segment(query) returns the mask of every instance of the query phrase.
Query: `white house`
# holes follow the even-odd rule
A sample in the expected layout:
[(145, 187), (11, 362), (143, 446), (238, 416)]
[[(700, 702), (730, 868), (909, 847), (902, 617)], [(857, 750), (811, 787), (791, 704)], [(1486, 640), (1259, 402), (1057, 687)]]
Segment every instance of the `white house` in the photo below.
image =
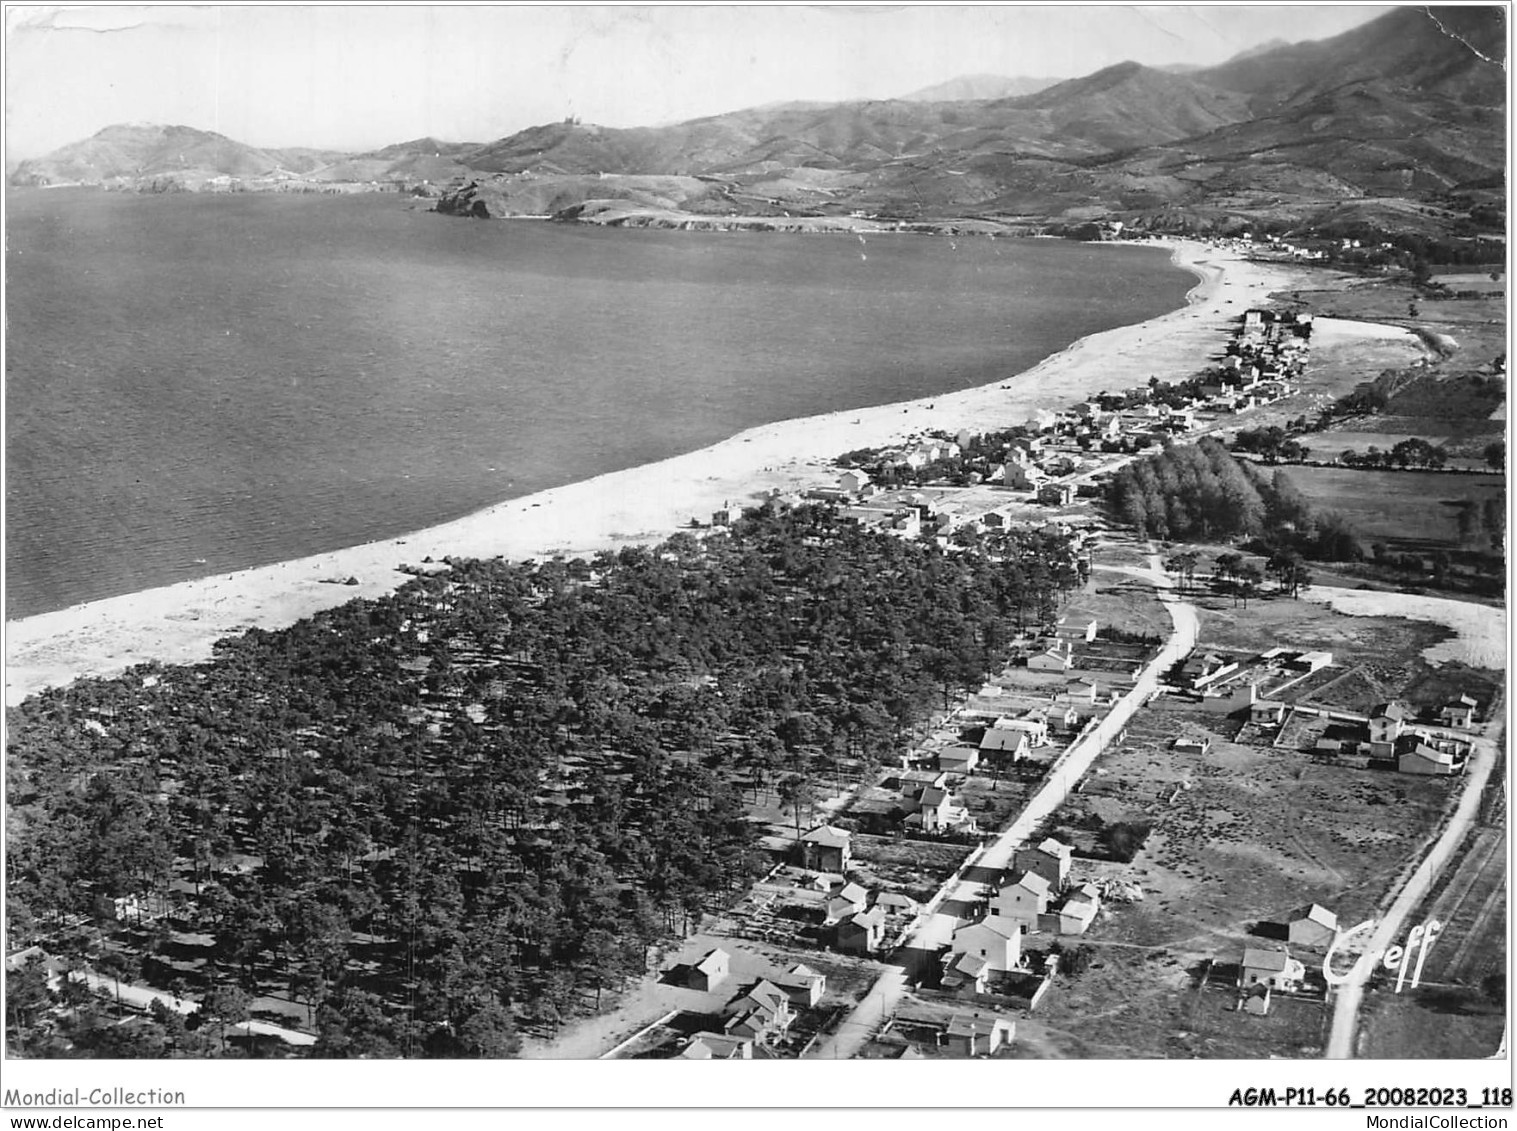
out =
[(1036, 929), (1038, 916), (1046, 912), (1050, 896), (1050, 883), (1045, 877), (1035, 872), (1025, 872), (1003, 887), (989, 902), (990, 915), (1017, 923), (1021, 932), (1025, 933)]
[(1468, 730), (1474, 726), (1476, 712), (1478, 705), (1476, 700), (1464, 693), (1441, 706), (1440, 710), (1440, 720), (1445, 727)]
[(987, 918), (977, 923), (958, 928), (953, 935), (951, 950), (954, 954), (969, 954), (984, 959), (990, 972), (1003, 972), (1017, 969), (1021, 956), (1020, 940), (1021, 932), (1017, 924), (1003, 919)]
[(1299, 988), (1305, 976), (1305, 968), (1301, 962), (1290, 957), (1286, 950), (1245, 948), (1241, 965), (1240, 984), (1245, 989), (1254, 985), (1263, 984), (1276, 991), (1294, 992)]
[(1086, 883), (1072, 890), (1068, 895), (1058, 912), (1060, 934), (1084, 934), (1095, 918), (1100, 906), (1100, 894), (1093, 884)]

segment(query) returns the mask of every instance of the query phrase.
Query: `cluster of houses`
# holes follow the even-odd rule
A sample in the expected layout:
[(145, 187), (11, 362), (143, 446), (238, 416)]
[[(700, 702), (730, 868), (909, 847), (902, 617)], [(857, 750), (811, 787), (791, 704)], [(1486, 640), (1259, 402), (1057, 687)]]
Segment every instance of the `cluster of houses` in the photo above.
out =
[[(756, 1049), (764, 1049), (784, 1040), (800, 1013), (819, 1004), (826, 990), (826, 976), (801, 963), (787, 969), (743, 981), (734, 986), (735, 992), (720, 1011), (721, 1028), (695, 1033), (677, 1055), (686, 1059), (752, 1059)], [(737, 981), (731, 967), (731, 953), (719, 947), (713, 949), (691, 966), (686, 978), (687, 987), (710, 995)]]
[(1261, 1015), (1268, 1013), (1272, 995), (1277, 992), (1291, 994), (1301, 992), (1306, 976), (1306, 964), (1291, 955), (1289, 946), (1297, 946), (1320, 952), (1328, 951), (1336, 938), (1339, 928), (1336, 913), (1316, 903), (1311, 903), (1291, 913), (1280, 927), (1287, 943), (1285, 947), (1245, 947), (1239, 966), (1238, 984), (1240, 1009), (1250, 1014)]
[[(919, 907), (910, 897), (891, 891), (871, 892), (845, 876), (852, 866), (852, 832), (822, 823), (803, 834), (799, 840), (800, 864), (814, 874), (813, 881), (830, 893), (825, 905), (822, 924), (836, 950), (857, 955), (873, 955), (883, 947), (889, 928), (902, 924), (917, 914)], [(922, 793), (931, 792), (924, 787)]]
[[(1392, 764), (1399, 772), (1435, 776), (1447, 776), (1463, 772), (1473, 747), (1469, 741), (1417, 725), (1415, 713), (1403, 703), (1392, 701), (1377, 705), (1371, 712), (1367, 724), (1367, 753), (1371, 763)], [(1442, 728), (1467, 731), (1473, 729), (1478, 703), (1465, 694), (1441, 706), (1435, 716)], [(1347, 753), (1340, 739), (1338, 753)]]
[(955, 929), (948, 951), (942, 956), (942, 987), (984, 993), (1004, 977), (1028, 969), (1022, 949), (1023, 936), (1038, 933), (1061, 935), (1083, 934), (1093, 922), (1101, 905), (1100, 891), (1093, 883), (1073, 884), (1070, 880), (1071, 847), (1050, 837), (1034, 847), (1017, 851), (1010, 879), (998, 887), (988, 900), (983, 917)]
[[(1364, 717), (1312, 707), (1303, 708), (1309, 714), (1347, 721), (1349, 727), (1332, 728), (1315, 742), (1317, 754), (1342, 758), (1363, 758), (1366, 764), (1413, 774), (1443, 776), (1463, 773), (1473, 746), (1469, 740), (1447, 731), (1472, 731), (1478, 712), (1478, 701), (1462, 693), (1421, 718), (1403, 702), (1380, 702)], [(1189, 657), (1179, 669), (1179, 683), (1200, 695), (1203, 708), (1221, 715), (1247, 714), (1250, 723), (1263, 727), (1280, 727), (1294, 706), (1276, 696), (1312, 674), (1333, 664), (1331, 651), (1298, 651), (1277, 647), (1250, 659), (1210, 652)]]

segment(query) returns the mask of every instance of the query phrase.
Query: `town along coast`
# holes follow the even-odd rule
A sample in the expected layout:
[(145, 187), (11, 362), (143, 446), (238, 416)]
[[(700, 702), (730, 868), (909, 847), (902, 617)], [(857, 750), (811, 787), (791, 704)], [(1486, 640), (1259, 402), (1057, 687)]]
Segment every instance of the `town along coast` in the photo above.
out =
[(1236, 313), (1291, 282), (1286, 268), (1244, 260), (1200, 242), (1168, 243), (1174, 262), (1199, 278), (1185, 307), (1143, 322), (1090, 335), (1021, 373), (962, 391), (760, 425), (705, 448), (502, 502), (453, 521), (397, 536), (269, 565), (180, 582), (13, 621), (7, 624), (7, 702), (82, 676), (113, 674), (141, 661), (194, 662), (208, 658), (215, 640), (250, 627), (277, 628), (351, 599), (390, 593), (408, 578), (396, 567), (449, 556), (525, 558), (552, 555), (578, 556), (633, 543), (652, 543), (727, 504), (748, 504), (769, 492), (802, 490), (835, 482), (834, 457), (848, 450), (896, 443), (929, 430), (988, 429), (1021, 423), (1039, 408), (1065, 406), (1093, 392), (1145, 382), (1150, 375), (1184, 375), (1199, 369)]

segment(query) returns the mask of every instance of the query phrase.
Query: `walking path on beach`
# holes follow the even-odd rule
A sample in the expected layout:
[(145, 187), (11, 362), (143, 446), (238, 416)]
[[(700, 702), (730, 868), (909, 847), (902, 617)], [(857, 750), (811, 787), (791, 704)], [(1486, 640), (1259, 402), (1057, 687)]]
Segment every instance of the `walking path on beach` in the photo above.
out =
[[(836, 455), (859, 447), (888, 445), (929, 430), (992, 429), (1022, 423), (1039, 407), (1065, 407), (1096, 391), (1145, 383), (1151, 375), (1174, 379), (1195, 374), (1223, 340), (1229, 321), (1250, 305), (1263, 304), (1272, 292), (1298, 285), (1302, 272), (1283, 264), (1257, 263), (1193, 240), (1170, 243), (1176, 263), (1198, 274), (1187, 306), (1152, 320), (1088, 336), (1027, 371), (978, 388), (906, 402), (764, 425), (700, 451), (498, 504), (475, 515), (395, 539), (98, 601), (6, 624), (6, 703), (86, 675), (111, 675), (144, 661), (186, 663), (207, 660), (216, 640), (254, 626), (273, 630), (357, 597), (376, 597), (392, 591), (408, 579), (396, 566), (444, 556), (527, 558), (560, 553), (573, 556), (663, 539), (698, 517), (703, 520), (726, 502), (749, 501), (770, 490), (795, 491), (834, 483)], [(330, 583), (356, 577), (357, 586)]]

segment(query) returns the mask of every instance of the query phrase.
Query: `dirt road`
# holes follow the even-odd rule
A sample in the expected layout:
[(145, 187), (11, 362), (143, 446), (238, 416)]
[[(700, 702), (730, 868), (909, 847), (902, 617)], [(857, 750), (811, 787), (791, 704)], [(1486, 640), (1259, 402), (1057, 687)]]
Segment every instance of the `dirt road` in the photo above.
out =
[[(1378, 952), (1400, 941), (1405, 921), (1427, 895), (1442, 870), (1477, 824), (1481, 796), (1496, 761), (1496, 745), (1489, 737), (1478, 738), (1465, 777), (1464, 788), (1450, 823), (1405, 883), (1383, 919), (1378, 923), (1361, 951)], [(1329, 1039), (1324, 1056), (1329, 1059), (1347, 1059), (1353, 1057), (1359, 1009), (1365, 984), (1374, 966), (1366, 963), (1355, 968), (1349, 980), (1337, 990)]]

